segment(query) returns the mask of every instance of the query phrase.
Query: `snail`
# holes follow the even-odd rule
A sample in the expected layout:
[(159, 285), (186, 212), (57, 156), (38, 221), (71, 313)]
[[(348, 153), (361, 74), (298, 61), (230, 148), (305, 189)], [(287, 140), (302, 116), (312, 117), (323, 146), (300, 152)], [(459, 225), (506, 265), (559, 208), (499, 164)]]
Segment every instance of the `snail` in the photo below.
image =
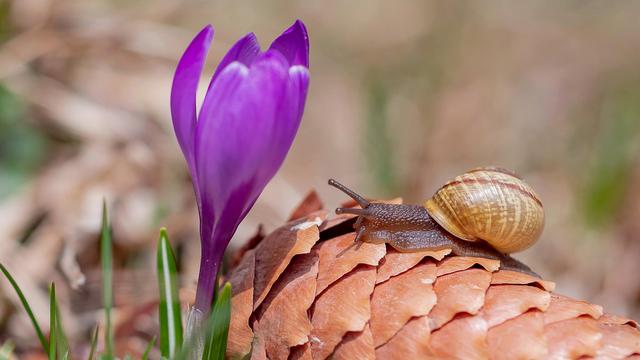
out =
[(355, 242), (386, 243), (401, 252), (407, 252), (451, 248), (454, 255), (483, 257), (502, 261), (500, 267), (535, 274), (526, 266), (508, 255), (529, 248), (539, 238), (544, 225), (544, 214), (542, 202), (532, 188), (512, 171), (495, 167), (484, 167), (470, 170), (443, 185), (424, 205), (388, 204), (369, 201), (333, 179), (329, 179), (329, 184), (345, 193), (358, 203), (361, 208), (337, 208), (335, 213), (359, 215), (353, 226), (356, 231)]

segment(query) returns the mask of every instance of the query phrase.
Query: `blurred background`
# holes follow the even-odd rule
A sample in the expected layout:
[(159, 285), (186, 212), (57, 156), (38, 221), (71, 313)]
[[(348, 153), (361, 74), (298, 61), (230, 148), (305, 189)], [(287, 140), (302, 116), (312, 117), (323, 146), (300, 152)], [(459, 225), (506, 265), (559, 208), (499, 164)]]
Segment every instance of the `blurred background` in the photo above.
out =
[[(0, 259), (14, 274), (44, 325), (48, 315), (47, 283), (56, 281), (65, 325), (72, 338), (85, 339), (101, 316), (97, 238), (102, 198), (108, 199), (115, 235), (117, 327), (120, 348), (140, 349), (155, 325), (155, 248), (159, 227), (166, 225), (179, 256), (185, 299), (193, 296), (199, 256), (196, 209), (188, 173), (172, 131), (168, 98), (175, 64), (189, 41), (205, 24), (212, 23), (217, 30), (202, 84), (204, 88), (218, 61), (237, 38), (253, 30), (265, 47), (298, 17), (307, 24), (311, 42), (311, 86), (303, 123), (287, 160), (238, 231), (232, 246), (240, 246), (262, 223), (267, 231), (279, 226), (308, 191), (315, 188), (330, 208), (346, 198), (325, 183), (332, 176), (372, 199), (402, 196), (406, 202), (421, 203), (448, 179), (478, 165), (497, 165), (518, 171), (537, 191), (545, 204), (547, 223), (541, 239), (532, 249), (516, 255), (546, 278), (557, 282), (557, 292), (603, 304), (608, 311), (640, 319), (640, 25), (640, 2), (562, 1), (511, 2), (503, 1), (340, 1), (318, 2), (82, 0), (0, 0)], [(21, 351), (37, 344), (32, 329), (5, 279), (0, 282), (0, 342), (11, 337)]]

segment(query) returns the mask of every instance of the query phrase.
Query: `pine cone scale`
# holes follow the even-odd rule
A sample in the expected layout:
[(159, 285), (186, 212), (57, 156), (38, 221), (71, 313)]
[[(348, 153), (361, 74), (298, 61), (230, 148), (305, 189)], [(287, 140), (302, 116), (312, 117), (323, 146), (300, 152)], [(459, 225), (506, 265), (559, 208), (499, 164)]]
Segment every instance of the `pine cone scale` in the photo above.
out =
[(432, 261), (418, 265), (407, 271), (375, 287), (371, 301), (372, 305), (372, 311), (370, 324), (372, 329), (375, 348), (382, 345), (392, 337), (412, 318), (429, 314), (436, 302), (437, 298), (432, 286), (436, 277), (436, 265)]
[(531, 310), (521, 315), (503, 322), (490, 328), (487, 334), (487, 341), (490, 351), (490, 358), (499, 360), (524, 359), (543, 359), (547, 353), (547, 344), (544, 331), (544, 323), (542, 312), (537, 310)]
[(321, 242), (318, 247), (320, 261), (319, 268), (317, 294), (321, 294), (326, 288), (345, 275), (359, 265), (368, 265), (377, 266), (379, 262), (386, 254), (386, 248), (384, 244), (361, 243), (357, 249), (354, 245), (355, 233), (349, 233), (338, 237), (331, 241)]
[(506, 321), (519, 316), (531, 309), (537, 309), (541, 311), (547, 310), (551, 301), (551, 294), (534, 286), (504, 285), (494, 285), (489, 288), (485, 297), (485, 303), (481, 314), (490, 327), (499, 325)]
[(486, 321), (480, 317), (466, 315), (462, 314), (439, 329), (431, 332), (430, 345), (433, 353), (429, 358), (468, 359), (489, 359), (489, 351), (487, 341), (487, 333), (488, 327)]
[(358, 332), (353, 332), (347, 333), (332, 355), (332, 359), (337, 360), (350, 360), (354, 359), (371, 360), (375, 359), (376, 353), (375, 355), (373, 337), (369, 325), (365, 325), (364, 331)]
[(451, 254), (451, 249), (433, 250), (425, 250), (417, 252), (412, 252), (402, 253), (390, 248), (387, 252), (383, 260), (378, 267), (377, 274), (376, 284), (382, 283), (390, 278), (398, 275), (412, 268), (419, 263), (427, 256), (436, 260), (442, 260), (447, 255)]
[(433, 357), (429, 343), (429, 339), (431, 335), (428, 316), (422, 316), (417, 318), (412, 319), (403, 327), (387, 342), (374, 350), (378, 359), (419, 359)]
[(340, 282), (334, 283), (321, 294), (315, 301), (312, 318), (313, 329), (309, 337), (311, 345), (312, 358), (317, 359), (324, 359), (328, 357), (342, 340), (343, 336), (349, 332), (361, 332), (369, 320), (371, 315), (370, 299), (375, 283), (375, 266), (360, 266), (342, 278)]
[(432, 330), (438, 329), (455, 317), (458, 314), (463, 313), (475, 315), (479, 312), (483, 305), (485, 294), (490, 284), (491, 278), (491, 274), (483, 269), (469, 269), (463, 272), (456, 272), (437, 277), (434, 288), (437, 299), (437, 303), (429, 315)]
[(318, 226), (326, 217), (326, 212), (319, 212), (311, 214), (301, 221), (293, 222), (286, 225), (278, 229), (266, 237), (256, 246), (255, 253), (254, 304), (254, 310), (258, 308), (279, 276), (281, 275), (289, 264), (292, 258), (296, 255), (309, 253), (311, 249), (319, 239), (319, 231)]
[[(279, 278), (257, 312), (257, 320), (254, 326), (256, 336), (260, 337), (265, 343), (267, 355), (271, 358), (287, 358), (291, 347), (305, 343), (313, 327), (307, 316), (307, 312), (315, 300), (316, 288), (316, 279), (318, 272), (318, 255), (314, 252), (297, 256), (291, 261), (287, 272)], [(296, 301), (290, 301), (293, 297)]]

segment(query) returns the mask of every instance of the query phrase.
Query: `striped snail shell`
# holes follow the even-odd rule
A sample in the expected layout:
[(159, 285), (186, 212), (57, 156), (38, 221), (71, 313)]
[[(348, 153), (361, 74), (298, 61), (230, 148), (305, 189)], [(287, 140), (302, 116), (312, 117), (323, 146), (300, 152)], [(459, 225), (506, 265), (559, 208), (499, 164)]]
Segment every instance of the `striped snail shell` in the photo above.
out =
[(434, 220), (447, 231), (461, 239), (469, 241), (484, 240), (502, 253), (507, 254), (523, 250), (531, 246), (539, 237), (544, 225), (544, 215), (542, 203), (532, 188), (511, 171), (499, 168), (487, 167), (470, 170), (446, 183), (424, 205), (427, 211)]

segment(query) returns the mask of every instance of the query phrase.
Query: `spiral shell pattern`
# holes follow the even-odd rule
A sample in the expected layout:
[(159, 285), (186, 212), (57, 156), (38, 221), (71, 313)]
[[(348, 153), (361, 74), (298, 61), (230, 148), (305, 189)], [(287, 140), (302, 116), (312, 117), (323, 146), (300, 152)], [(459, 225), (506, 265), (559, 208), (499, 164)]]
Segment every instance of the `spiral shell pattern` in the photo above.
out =
[(531, 246), (539, 237), (544, 225), (544, 215), (542, 203), (531, 187), (511, 171), (499, 168), (488, 167), (474, 169), (453, 179), (440, 188), (431, 199), (426, 201), (425, 207), (434, 220), (450, 233), (464, 240), (471, 241), (484, 240), (502, 253), (511, 253), (523, 250)]

